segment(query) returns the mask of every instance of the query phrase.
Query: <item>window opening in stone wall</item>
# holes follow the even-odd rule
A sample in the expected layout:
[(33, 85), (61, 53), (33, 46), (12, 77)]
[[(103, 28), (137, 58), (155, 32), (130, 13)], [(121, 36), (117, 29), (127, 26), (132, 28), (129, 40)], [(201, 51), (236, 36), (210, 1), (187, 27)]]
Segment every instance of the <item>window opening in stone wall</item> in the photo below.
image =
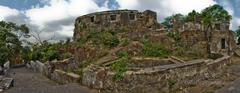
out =
[(130, 20), (135, 20), (135, 14), (129, 14)]
[(95, 19), (93, 15), (91, 18), (91, 22), (92, 22), (96, 21), (93, 19)]
[(112, 21), (116, 21), (116, 15), (110, 15), (110, 20)]
[(225, 49), (226, 47), (225, 41), (227, 41), (225, 39), (221, 39), (221, 49)]

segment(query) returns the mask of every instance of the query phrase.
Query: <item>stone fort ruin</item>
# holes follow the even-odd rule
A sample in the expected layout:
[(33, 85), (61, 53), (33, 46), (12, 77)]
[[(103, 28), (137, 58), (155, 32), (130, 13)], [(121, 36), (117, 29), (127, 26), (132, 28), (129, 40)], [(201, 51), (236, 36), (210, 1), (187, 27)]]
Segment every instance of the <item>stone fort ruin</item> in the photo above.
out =
[[(200, 18), (199, 21), (181, 24), (173, 20), (173, 29), (168, 29), (157, 21), (157, 15), (155, 12), (148, 10), (141, 12), (136, 11), (138, 10), (114, 10), (112, 11), (107, 11), (92, 13), (78, 17), (75, 22), (74, 37), (74, 57), (60, 62), (49, 62), (42, 64), (32, 63), (28, 66), (38, 70), (51, 79), (61, 83), (77, 82), (81, 84), (98, 90), (103, 93), (165, 93), (175, 89), (182, 89), (196, 84), (203, 80), (212, 79), (221, 76), (226, 65), (231, 63), (230, 57), (236, 47), (234, 32), (229, 30), (229, 22), (219, 23), (212, 24), (212, 30), (204, 26)], [(189, 55), (196, 55), (198, 58), (192, 58), (187, 60), (183, 59), (185, 57), (176, 57), (174, 53), (182, 46), (188, 46), (185, 48), (192, 51), (184, 50), (179, 53), (189, 53)], [(151, 53), (156, 51), (151, 49), (162, 50), (166, 55), (159, 57), (151, 54)], [(220, 54), (221, 56), (211, 59), (205, 56), (209, 53)], [(168, 35), (170, 34), (179, 33), (179, 37)], [(169, 50), (173, 52), (172, 54), (168, 54)]]
[[(121, 39), (126, 38), (130, 39), (130, 44), (124, 47), (120, 47), (111, 49), (108, 48), (108, 53), (102, 57), (97, 55), (101, 55), (102, 47), (97, 45), (94, 47), (91, 46), (91, 41), (84, 46), (76, 49), (75, 60), (82, 61), (89, 59), (97, 59), (95, 64), (89, 66), (83, 69), (82, 78), (81, 80), (82, 84), (100, 90), (105, 93), (159, 93), (160, 90), (165, 90), (174, 85), (170, 84), (175, 81), (174, 86), (181, 87), (185, 87), (189, 85), (194, 84), (202, 80), (220, 75), (225, 65), (230, 63), (229, 55), (233, 55), (233, 51), (236, 47), (234, 32), (229, 30), (229, 22), (220, 23), (214, 23), (210, 29), (204, 26), (200, 18), (195, 22), (191, 22), (180, 24), (174, 20), (172, 21), (173, 27), (172, 29), (168, 29), (162, 25), (157, 20), (157, 15), (155, 12), (148, 10), (141, 12), (136, 11), (138, 10), (116, 10), (112, 11), (108, 11), (93, 13), (78, 17), (75, 22), (74, 37), (74, 42), (80, 42), (82, 37), (84, 37), (89, 31), (102, 32), (110, 30), (116, 33), (120, 33), (115, 36)], [(208, 53), (217, 53), (225, 56), (222, 57), (215, 60), (203, 59), (199, 59), (186, 61), (173, 57), (164, 58), (146, 57), (142, 56), (143, 45), (140, 43), (142, 39), (147, 39), (151, 42), (157, 43), (161, 43), (169, 49), (174, 51), (179, 43), (196, 49), (197, 53), (205, 55)], [(115, 63), (118, 59), (115, 52), (127, 51), (131, 56), (130, 61), (126, 67), (127, 71), (123, 75), (122, 81), (118, 82), (113, 80), (117, 72), (111, 71), (111, 65)], [(166, 35), (171, 32), (179, 33), (181, 39), (178, 41)], [(124, 29), (128, 30), (121, 34), (120, 32)]]
[[(157, 15), (154, 11), (147, 10), (143, 12), (139, 12), (136, 10), (117, 10), (113, 11), (107, 11), (88, 14), (77, 18), (75, 24), (74, 36), (74, 40), (76, 40), (83, 35), (84, 35), (84, 31), (89, 31), (94, 29), (96, 31), (103, 31), (107, 29), (113, 29), (118, 32), (117, 28), (123, 28), (130, 29), (132, 33), (133, 32), (139, 32), (145, 30), (147, 34), (148, 33), (158, 34), (157, 32), (161, 33), (166, 32), (172, 30), (167, 29), (162, 25), (157, 22)], [(214, 23), (212, 26), (213, 29), (211, 31), (209, 30), (206, 31), (208, 28), (203, 25), (203, 23), (199, 17), (199, 21), (195, 22), (196, 23), (191, 22), (183, 24), (176, 24), (178, 23), (173, 21), (174, 28), (175, 27), (177, 27), (177, 31), (180, 32), (181, 36), (181, 42), (192, 45), (193, 46), (201, 46), (204, 51), (208, 50), (206, 48), (208, 42), (210, 46), (210, 51), (213, 53), (219, 53), (226, 54), (232, 51), (236, 46), (235, 40), (235, 36), (234, 32), (230, 31), (229, 28), (229, 22), (221, 23)], [(163, 43), (165, 42), (161, 42), (159, 43)]]

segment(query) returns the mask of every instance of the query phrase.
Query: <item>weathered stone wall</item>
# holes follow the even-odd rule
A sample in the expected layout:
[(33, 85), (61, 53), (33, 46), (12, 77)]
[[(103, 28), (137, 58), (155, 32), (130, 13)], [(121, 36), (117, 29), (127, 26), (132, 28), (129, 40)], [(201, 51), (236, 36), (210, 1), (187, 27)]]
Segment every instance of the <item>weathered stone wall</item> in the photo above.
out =
[[(226, 55), (234, 49), (236, 48), (236, 45), (234, 37), (235, 33), (231, 31), (213, 31), (212, 35), (211, 46), (211, 52), (216, 53), (226, 54)], [(224, 42), (224, 46), (223, 44)]]
[(75, 74), (71, 72), (64, 71), (64, 70), (68, 70), (68, 69), (76, 66), (71, 66), (74, 64), (71, 64), (72, 60), (71, 59), (67, 59), (67, 60), (60, 61), (59, 63), (57, 62), (50, 62), (44, 63), (37, 61), (32, 61), (27, 64), (26, 67), (36, 72), (38, 72), (52, 80), (53, 80), (61, 84), (72, 83), (78, 83), (80, 80), (80, 76), (77, 74)]
[(140, 30), (144, 28), (155, 29), (162, 28), (162, 27), (157, 21), (157, 15), (155, 12), (148, 10), (147, 10), (143, 12), (139, 12), (136, 10), (117, 10), (113, 11), (107, 11), (94, 13), (82, 16), (77, 18), (75, 22), (74, 36), (74, 40), (77, 40), (82, 34), (83, 36), (85, 31), (86, 32), (93, 30), (98, 31), (108, 30), (111, 29), (117, 31), (119, 31), (119, 29), (124, 29), (126, 28), (131, 30), (132, 31), (136, 31)]
[(222, 74), (223, 69), (226, 64), (230, 63), (230, 56), (226, 56), (213, 61), (207, 60), (204, 61), (200, 60), (179, 64), (173, 64), (148, 68), (143, 69), (138, 71), (127, 71), (124, 75), (124, 77), (122, 81), (113, 81), (114, 72), (112, 72), (107, 68), (101, 67), (97, 67), (93, 66), (83, 71), (82, 82), (82, 84), (93, 88), (101, 90), (104, 93), (152, 93), (167, 92), (171, 90), (172, 89), (181, 88), (189, 86), (194, 85), (200, 81), (205, 79), (209, 79), (214, 78)]
[[(234, 37), (235, 39), (235, 33), (231, 31), (213, 31), (211, 32), (210, 43), (210, 47), (211, 53), (219, 53), (227, 55), (228, 53), (229, 52), (234, 51), (232, 50), (236, 48), (236, 43)], [(199, 48), (203, 51), (207, 51), (207, 40), (206, 35), (204, 31), (184, 31), (182, 32), (181, 33), (181, 41), (185, 44), (194, 47), (194, 46), (198, 47), (202, 47), (203, 48)], [(222, 48), (222, 40), (224, 40), (224, 48)]]

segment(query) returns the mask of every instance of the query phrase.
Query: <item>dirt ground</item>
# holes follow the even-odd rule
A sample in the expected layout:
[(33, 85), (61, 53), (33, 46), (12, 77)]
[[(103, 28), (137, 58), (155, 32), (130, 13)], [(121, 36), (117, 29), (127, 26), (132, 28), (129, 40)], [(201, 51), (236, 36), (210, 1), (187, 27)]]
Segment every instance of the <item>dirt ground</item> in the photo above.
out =
[(39, 74), (26, 69), (26, 68), (22, 67), (24, 68), (19, 68), (11, 69), (9, 75), (10, 77), (14, 78), (14, 87), (11, 88), (5, 91), (5, 93), (96, 93), (98, 92), (89, 89), (85, 87), (83, 87), (77, 84), (70, 84), (60, 85)]

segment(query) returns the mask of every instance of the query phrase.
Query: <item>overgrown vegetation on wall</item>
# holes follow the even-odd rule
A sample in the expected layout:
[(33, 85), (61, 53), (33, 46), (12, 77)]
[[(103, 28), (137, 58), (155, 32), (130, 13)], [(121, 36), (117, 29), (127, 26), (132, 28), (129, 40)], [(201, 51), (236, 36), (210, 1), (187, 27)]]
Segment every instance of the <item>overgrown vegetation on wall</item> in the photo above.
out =
[(143, 52), (144, 56), (157, 57), (166, 57), (170, 55), (171, 53), (171, 51), (165, 48), (162, 44), (158, 43), (146, 42), (144, 42), (144, 47)]
[(97, 45), (103, 45), (108, 48), (112, 48), (117, 46), (119, 43), (120, 42), (116, 35), (118, 33), (112, 32), (114, 31), (109, 31), (97, 32), (93, 30), (91, 31), (86, 33), (86, 35), (83, 35), (78, 41), (79, 44), (77, 45), (81, 46), (85, 43), (88, 42), (92, 42), (92, 44)]
[(111, 66), (111, 71), (112, 69), (115, 73), (114, 78), (113, 76), (113, 80), (118, 81), (122, 80), (125, 72), (127, 71), (126, 67), (128, 62), (129, 62), (129, 56), (127, 52), (123, 51), (122, 51), (118, 53), (117, 54), (119, 58), (119, 59), (114, 62)]
[(72, 57), (72, 54), (68, 51), (67, 50), (67, 49), (70, 45), (70, 43), (68, 39), (66, 42), (61, 41), (63, 42), (61, 42), (52, 44), (53, 43), (44, 42), (44, 44), (42, 45), (33, 45), (32, 48), (34, 51), (30, 51), (29, 56), (31, 60), (39, 60), (43, 62), (55, 60), (60, 60)]

